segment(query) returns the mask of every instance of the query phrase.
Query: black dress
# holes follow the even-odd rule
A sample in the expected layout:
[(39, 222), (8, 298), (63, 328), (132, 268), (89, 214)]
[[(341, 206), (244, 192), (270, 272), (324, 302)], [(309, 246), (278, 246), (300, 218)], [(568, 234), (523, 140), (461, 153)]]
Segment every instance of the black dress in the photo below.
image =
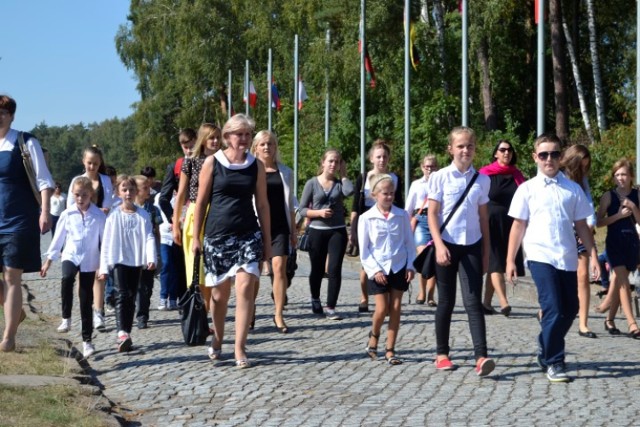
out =
[[(509, 236), (513, 220), (508, 214), (511, 201), (517, 188), (517, 185), (512, 175), (490, 175), (491, 183), (489, 193), (488, 211), (489, 215), (490, 243), (490, 252), (488, 273), (504, 273), (506, 269), (506, 265)], [(522, 250), (521, 247), (516, 256), (516, 270), (518, 276), (524, 276), (524, 266)]]

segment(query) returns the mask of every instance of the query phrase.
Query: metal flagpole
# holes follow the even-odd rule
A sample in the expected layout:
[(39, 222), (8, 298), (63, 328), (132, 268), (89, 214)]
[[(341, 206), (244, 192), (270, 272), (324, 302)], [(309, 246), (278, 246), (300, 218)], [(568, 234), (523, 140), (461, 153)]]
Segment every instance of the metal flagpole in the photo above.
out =
[(271, 133), (272, 129), (272, 103), (273, 101), (272, 96), (272, 92), (271, 88), (272, 84), (272, 49), (269, 47), (268, 54), (267, 80), (268, 105), (268, 129)]
[(249, 103), (250, 95), (249, 90), (250, 92), (249, 75), (249, 60), (246, 60), (245, 69), (245, 90), (246, 102), (245, 107), (246, 115), (249, 116), (250, 112), (250, 108)]
[(227, 106), (228, 118), (231, 118), (232, 114), (232, 103), (231, 105), (232, 99), (232, 71), (230, 68), (228, 71), (228, 78), (227, 99), (228, 97)]
[(544, 90), (545, 72), (544, 68), (545, 50), (544, 33), (545, 29), (544, 22), (544, 14), (545, 0), (540, 0), (538, 3), (538, 21), (537, 54), (538, 55), (537, 62), (537, 137), (545, 132), (545, 97)]
[(361, 10), (360, 33), (361, 52), (360, 53), (360, 75), (361, 79), (360, 90), (361, 94), (360, 113), (360, 138), (361, 172), (363, 175), (365, 172), (365, 156), (366, 134), (366, 101), (365, 86), (366, 82), (365, 63), (365, 52), (366, 48), (365, 37), (365, 28), (366, 18), (365, 14), (366, 10), (366, 0), (361, 0)]
[[(405, 183), (405, 201), (408, 194), (411, 176), (410, 169), (410, 0), (405, 0), (404, 11), (405, 32), (404, 73), (404, 144), (405, 154), (404, 158), (405, 178), (404, 185)], [(400, 189), (396, 189), (396, 191), (400, 191)]]
[(299, 53), (298, 36), (296, 33), (294, 40), (294, 194), (298, 196), (298, 143), (299, 145), (298, 136), (298, 118), (299, 112), (298, 108), (299, 98), (299, 66), (298, 55)]
[[(324, 138), (325, 146), (328, 145), (330, 125), (330, 97), (329, 92), (330, 88), (328, 64), (325, 71), (326, 83), (325, 106), (325, 134)], [(330, 29), (326, 29), (326, 51), (328, 55), (330, 49), (330, 45), (331, 33)]]
[(462, 126), (469, 126), (468, 111), (468, 83), (469, 85), (468, 76), (468, 0), (461, 0), (462, 12), (462, 65), (461, 63), (462, 70), (462, 106), (461, 104), (462, 112)]

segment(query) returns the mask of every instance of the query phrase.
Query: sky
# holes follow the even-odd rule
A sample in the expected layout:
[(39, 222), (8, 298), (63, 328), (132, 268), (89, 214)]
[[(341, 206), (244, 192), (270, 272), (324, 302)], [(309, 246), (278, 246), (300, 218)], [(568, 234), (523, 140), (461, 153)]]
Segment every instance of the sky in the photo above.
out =
[(7, 94), (17, 101), (17, 109), (12, 128), (26, 131), (43, 122), (51, 126), (97, 123), (107, 119), (128, 117), (133, 111), (131, 107), (139, 98), (133, 73), (128, 70), (121, 61), (115, 47), (115, 39), (119, 26), (125, 24), (129, 8), (129, 0), (1, 0), (1, 8), (3, 41), (0, 45), (0, 94)]

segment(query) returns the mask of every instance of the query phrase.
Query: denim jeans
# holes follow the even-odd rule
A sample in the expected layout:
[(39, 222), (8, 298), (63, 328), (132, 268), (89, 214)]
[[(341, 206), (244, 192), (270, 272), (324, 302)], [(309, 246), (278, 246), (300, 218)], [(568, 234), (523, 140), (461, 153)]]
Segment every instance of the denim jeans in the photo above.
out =
[[(160, 299), (167, 300), (177, 300), (176, 290), (177, 278), (176, 270), (174, 264), (174, 245), (170, 245), (160, 244), (160, 253), (162, 262), (162, 266), (160, 272)], [(181, 257), (181, 254), (177, 255)]]
[(474, 348), (474, 358), (487, 357), (486, 328), (481, 298), (483, 280), (482, 267), (482, 239), (476, 243), (471, 245), (458, 245), (447, 242), (445, 244), (451, 255), (451, 263), (447, 266), (436, 265), (436, 275), (438, 295), (438, 302), (435, 319), (436, 333), (436, 351), (438, 355), (448, 355), (450, 350), (449, 344), (451, 320), (456, 298), (456, 275), (459, 275), (463, 304), (467, 313), (470, 331)]
[(577, 271), (569, 271), (559, 270), (549, 264), (533, 261), (528, 261), (528, 266), (537, 288), (539, 305), (542, 311), (541, 330), (538, 339), (540, 346), (542, 360), (548, 365), (564, 362), (565, 354), (565, 337), (578, 313), (579, 305), (577, 293)]

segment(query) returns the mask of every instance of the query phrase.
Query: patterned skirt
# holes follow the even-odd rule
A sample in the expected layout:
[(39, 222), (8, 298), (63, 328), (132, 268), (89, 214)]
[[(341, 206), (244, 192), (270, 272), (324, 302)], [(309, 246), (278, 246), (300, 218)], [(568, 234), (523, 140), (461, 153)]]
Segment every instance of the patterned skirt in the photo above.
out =
[(212, 287), (218, 285), (227, 279), (235, 276), (237, 271), (241, 269), (248, 273), (259, 277), (260, 273), (259, 266), (263, 253), (263, 248), (262, 235), (260, 231), (256, 231), (241, 235), (230, 235), (210, 237), (204, 237), (203, 248), (203, 255), (205, 278), (205, 286)]

